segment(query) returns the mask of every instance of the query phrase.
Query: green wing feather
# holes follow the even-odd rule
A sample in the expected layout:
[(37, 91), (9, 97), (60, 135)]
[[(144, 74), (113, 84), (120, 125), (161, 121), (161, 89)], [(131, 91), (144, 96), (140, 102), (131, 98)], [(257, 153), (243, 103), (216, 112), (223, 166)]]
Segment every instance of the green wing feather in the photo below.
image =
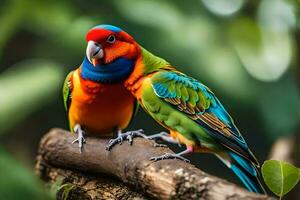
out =
[(65, 110), (66, 110), (68, 114), (68, 111), (71, 103), (72, 93), (73, 85), (72, 81), (73, 71), (71, 71), (67, 76), (64, 82), (63, 89), (63, 98)]
[(207, 133), (215, 140), (224, 147), (233, 151), (252, 161), (258, 165), (258, 163), (254, 156), (249, 149), (244, 139), (234, 124), (232, 119), (215, 95), (205, 86), (196, 80), (177, 71), (162, 71), (155, 74), (151, 79), (152, 87), (156, 95), (177, 110), (204, 128)]

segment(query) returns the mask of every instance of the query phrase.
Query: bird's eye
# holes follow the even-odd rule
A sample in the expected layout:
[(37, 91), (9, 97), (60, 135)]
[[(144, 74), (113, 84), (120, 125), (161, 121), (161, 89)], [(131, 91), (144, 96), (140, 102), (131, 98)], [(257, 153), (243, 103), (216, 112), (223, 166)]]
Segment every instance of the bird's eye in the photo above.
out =
[(107, 38), (107, 42), (110, 43), (114, 43), (116, 41), (116, 37), (113, 35), (111, 35)]

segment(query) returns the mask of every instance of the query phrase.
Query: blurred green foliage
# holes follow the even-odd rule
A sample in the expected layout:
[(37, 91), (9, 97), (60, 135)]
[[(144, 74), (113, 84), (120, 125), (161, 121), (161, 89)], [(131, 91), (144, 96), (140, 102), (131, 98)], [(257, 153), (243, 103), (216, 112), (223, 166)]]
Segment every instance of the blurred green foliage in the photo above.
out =
[(1, 96), (0, 101), (0, 105), (6, 105), (0, 107), (0, 134), (6, 132), (9, 128), (13, 128), (16, 124), (25, 118), (35, 110), (46, 105), (52, 97), (58, 91), (59, 85), (63, 79), (63, 72), (62, 67), (57, 65), (40, 59), (41, 60), (35, 60), (20, 62), (18, 66), (14, 66), (1, 75), (0, 84), (0, 92)]
[(48, 199), (53, 199), (53, 195), (51, 196), (49, 192), (41, 186), (40, 180), (36, 177), (32, 175), (32, 170), (24, 167), (19, 164), (16, 160), (12, 159), (10, 155), (5, 152), (4, 150), (0, 149), (0, 174), (1, 178), (0, 185), (0, 189), (1, 199), (22, 199), (26, 200), (43, 199), (47, 200)]
[[(33, 174), (28, 168), (33, 166), (35, 153), (40, 137), (50, 128), (55, 126), (67, 128), (66, 118), (63, 108), (61, 90), (63, 79), (67, 72), (80, 65), (85, 51), (85, 32), (94, 25), (106, 23), (117, 25), (131, 34), (143, 46), (150, 51), (168, 60), (179, 69), (193, 76), (207, 85), (217, 94), (233, 117), (254, 152), (261, 160), (266, 158), (271, 142), (279, 137), (297, 133), (300, 121), (300, 97), (297, 82), (300, 78), (299, 67), (299, 0), (193, 0), (189, 1), (175, 0), (156, 1), (148, 0), (99, 1), (61, 0), (0, 0), (0, 127), (1, 147), (7, 151), (0, 163), (0, 171), (11, 169), (19, 172), (8, 176), (22, 179), (34, 180)], [(7, 191), (7, 199), (18, 199), (17, 195), (23, 198), (25, 193), (32, 194), (31, 199), (39, 199), (41, 185), (36, 181), (28, 182), (26, 187), (17, 188), (16, 184), (0, 178), (0, 191)], [(143, 128), (150, 134), (162, 129), (140, 110), (138, 117), (129, 128)], [(224, 167), (207, 159), (201, 167), (213, 172), (220, 171), (219, 175), (223, 174)]]

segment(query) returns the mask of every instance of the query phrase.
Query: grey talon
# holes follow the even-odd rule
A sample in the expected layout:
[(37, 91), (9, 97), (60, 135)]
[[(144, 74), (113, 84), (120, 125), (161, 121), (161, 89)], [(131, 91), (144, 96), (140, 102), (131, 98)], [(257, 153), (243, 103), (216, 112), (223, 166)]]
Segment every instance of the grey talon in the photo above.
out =
[(162, 156), (151, 157), (150, 160), (155, 161), (165, 160), (168, 159), (176, 159), (181, 160), (188, 163), (190, 162), (189, 160), (178, 154), (164, 153), (166, 154), (160, 155)]
[(168, 147), (168, 146), (164, 144), (160, 144), (156, 143), (155, 142), (154, 147), (164, 147), (164, 148)]
[(143, 130), (141, 129), (134, 131), (130, 131), (123, 133), (119, 130), (118, 129), (118, 134), (117, 138), (111, 140), (106, 147), (106, 151), (107, 149), (108, 151), (114, 146), (119, 143), (121, 145), (124, 140), (128, 140), (128, 142), (131, 146), (133, 142), (133, 138), (138, 137), (148, 138), (147, 137), (147, 136), (143, 134)]
[(77, 137), (73, 142), (72, 140), (72, 144), (76, 143), (77, 142), (78, 142), (79, 152), (82, 153), (83, 147), (85, 145), (83, 145), (86, 141), (84, 137), (84, 132), (80, 125), (78, 124), (77, 123), (74, 127), (75, 134), (76, 132), (78, 136)]

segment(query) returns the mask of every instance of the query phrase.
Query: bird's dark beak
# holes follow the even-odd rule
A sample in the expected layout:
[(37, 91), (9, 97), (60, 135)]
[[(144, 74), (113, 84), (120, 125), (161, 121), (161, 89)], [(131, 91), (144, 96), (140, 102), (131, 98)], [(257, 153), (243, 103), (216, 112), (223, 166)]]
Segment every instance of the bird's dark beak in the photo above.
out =
[(86, 49), (86, 55), (90, 63), (94, 65), (92, 66), (95, 66), (98, 60), (102, 59), (104, 55), (104, 52), (100, 44), (97, 43), (93, 41), (89, 41)]

